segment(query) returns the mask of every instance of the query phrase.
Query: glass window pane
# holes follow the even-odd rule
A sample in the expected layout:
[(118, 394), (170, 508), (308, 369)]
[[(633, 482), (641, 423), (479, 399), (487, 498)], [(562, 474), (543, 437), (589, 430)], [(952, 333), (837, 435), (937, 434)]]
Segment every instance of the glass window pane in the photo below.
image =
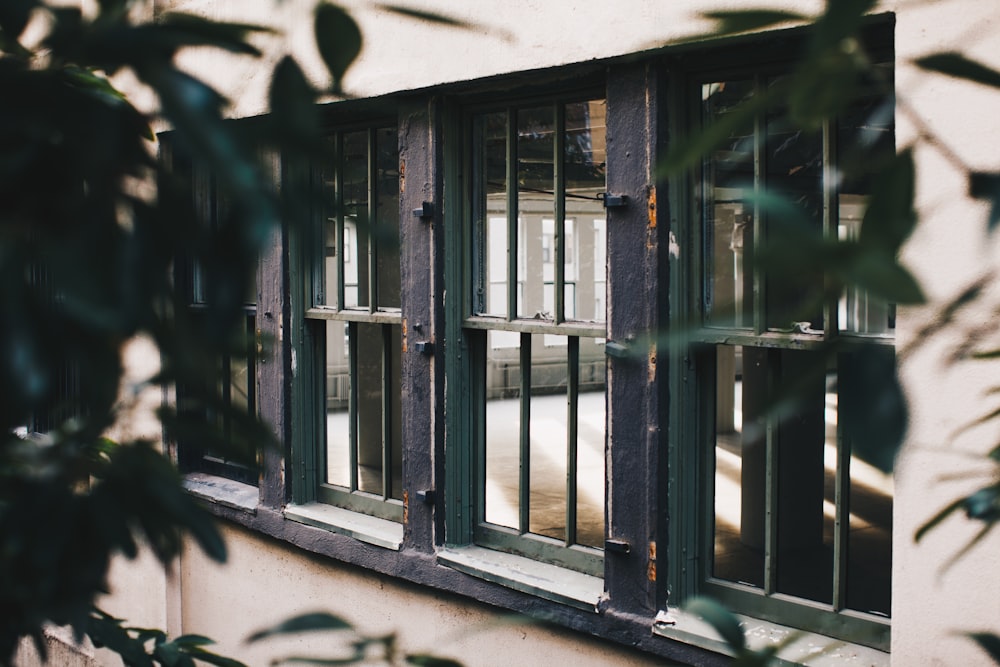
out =
[(368, 216), (369, 171), (368, 134), (366, 130), (344, 134), (343, 138), (341, 163), (343, 183), (343, 202), (344, 226), (342, 243), (344, 260), (344, 308), (368, 307), (370, 290), (369, 275), (369, 238), (370, 226)]
[(485, 521), (517, 530), (519, 524), (521, 391), (520, 352), (520, 335), (512, 332), (489, 331), (487, 335), (487, 350), (485, 374), (485, 491)]
[[(748, 361), (741, 346), (718, 346), (715, 351), (716, 379), (713, 401), (715, 406), (714, 478), (714, 555), (712, 576), (761, 588), (764, 584), (764, 552), (762, 491), (763, 479), (757, 472), (765, 456), (763, 409), (763, 395), (754, 392), (744, 393), (744, 381), (748, 375), (751, 387), (763, 369), (750, 368), (745, 374), (746, 363), (757, 364), (752, 352)], [(748, 492), (754, 495), (744, 509), (744, 498)]]
[[(778, 592), (827, 603), (832, 602), (834, 505), (832, 499), (836, 470), (837, 437), (835, 375), (816, 371), (823, 358), (814, 352), (719, 345), (716, 349), (714, 481), (714, 560), (712, 573), (715, 577), (764, 588), (769, 516), (774, 530), (772, 555)], [(776, 398), (770, 387), (783, 387), (794, 381), (798, 406), (794, 414), (779, 420), (775, 413)], [(774, 458), (768, 460), (769, 439)], [(768, 495), (773, 497), (773, 506), (768, 508)]]
[(324, 376), (326, 417), (325, 478), (326, 483), (344, 487), (351, 487), (351, 437), (350, 408), (351, 384), (349, 326), (346, 322), (334, 321), (326, 321), (325, 326), (325, 349), (326, 367)]
[(376, 209), (378, 295), (378, 307), (383, 308), (400, 308), (399, 221), (399, 181), (397, 135), (394, 128), (381, 128), (375, 131), (377, 163), (377, 181), (375, 185)]
[[(763, 146), (764, 186), (769, 193), (781, 196), (791, 207), (791, 213), (780, 217), (776, 211), (765, 211), (765, 233), (769, 244), (781, 241), (781, 236), (790, 234), (820, 237), (823, 233), (823, 192), (824, 158), (823, 137), (820, 131), (807, 131), (796, 126), (785, 107), (769, 110), (765, 118), (766, 135)], [(793, 275), (777, 264), (778, 274), (767, 280), (765, 291), (765, 319), (767, 328), (788, 329), (796, 322), (808, 322), (811, 329), (823, 330), (824, 278), (820, 271), (798, 271)], [(787, 241), (779, 247), (786, 250), (794, 246)]]
[(336, 136), (323, 137), (323, 146), (325, 161), (319, 171), (322, 207), (321, 231), (323, 246), (323, 261), (322, 265), (323, 295), (322, 303), (315, 304), (337, 307), (338, 303), (338, 248), (341, 244), (337, 241), (337, 219), (336, 164)]
[[(753, 276), (749, 263), (744, 264), (744, 257), (749, 257), (753, 250), (753, 207), (745, 199), (746, 193), (753, 191), (755, 178), (754, 169), (754, 133), (752, 125), (733, 131), (726, 142), (706, 160), (703, 169), (704, 260), (706, 273), (704, 301), (705, 323), (712, 326), (729, 327), (751, 327), (753, 322)], [(753, 83), (750, 79), (707, 83), (702, 86), (704, 125), (721, 121), (754, 92)]]
[(529, 434), (530, 440), (530, 493), (529, 532), (562, 540), (566, 538), (567, 443), (568, 429), (566, 340), (564, 336), (551, 336), (533, 335), (531, 347), (532, 355)]
[[(543, 244), (545, 220), (554, 229), (555, 205), (554, 183), (555, 111), (553, 106), (517, 110), (517, 127), (518, 232), (517, 239), (518, 294), (517, 315), (524, 318), (553, 319), (552, 306), (545, 307), (545, 287), (554, 285), (554, 264), (544, 260)], [(550, 260), (554, 259), (554, 241), (550, 241)]]
[(604, 306), (607, 272), (605, 250), (605, 211), (597, 195), (606, 191), (606, 105), (603, 99), (565, 105), (566, 118), (564, 155), (565, 187), (565, 320), (604, 321), (606, 316)]
[(506, 317), (508, 308), (507, 142), (507, 113), (501, 112), (479, 115), (475, 118), (473, 143), (476, 151), (475, 194), (476, 200), (475, 204), (477, 231), (474, 250), (477, 261), (473, 312)]
[(577, 493), (577, 543), (603, 549), (605, 536), (604, 509), (606, 429), (606, 359), (603, 339), (581, 338), (579, 345), (578, 400), (577, 413), (577, 471), (576, 475)]
[[(871, 175), (872, 163), (879, 164), (878, 156), (890, 157), (894, 152), (894, 106), (892, 96), (873, 94), (861, 98), (847, 109), (839, 120), (837, 128), (838, 174), (840, 179), (838, 197), (838, 235), (842, 240), (856, 239), (859, 234), (868, 199), (871, 194)], [(895, 328), (895, 306), (869, 295), (865, 290), (849, 285), (845, 289), (839, 304), (839, 324), (841, 330), (856, 333), (889, 333)]]
[[(326, 482), (351, 488), (352, 445), (356, 447), (355, 451), (357, 490), (384, 496), (386, 477), (390, 484), (388, 497), (401, 499), (401, 392), (399, 368), (401, 345), (399, 326), (363, 323), (351, 324), (331, 320), (326, 325), (327, 333), (326, 350), (327, 360), (326, 393), (327, 415)], [(353, 365), (349, 357), (352, 350), (356, 356)], [(389, 396), (387, 407), (384, 399)]]

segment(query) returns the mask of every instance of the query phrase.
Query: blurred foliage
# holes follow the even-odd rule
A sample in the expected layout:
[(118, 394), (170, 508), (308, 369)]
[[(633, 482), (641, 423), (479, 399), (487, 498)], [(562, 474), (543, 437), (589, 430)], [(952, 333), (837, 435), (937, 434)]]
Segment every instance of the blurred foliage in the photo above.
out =
[(323, 665), (383, 664), (391, 666), (403, 664), (416, 665), (423, 667), (462, 667), (460, 662), (427, 654), (401, 654), (395, 634), (372, 636), (361, 634), (348, 622), (337, 616), (324, 612), (312, 612), (290, 618), (272, 627), (257, 631), (248, 637), (247, 642), (252, 643), (275, 637), (305, 633), (332, 631), (340, 633), (340, 643), (343, 648), (342, 655), (337, 657), (290, 656), (273, 660), (272, 665), (294, 664)]
[[(925, 300), (916, 279), (898, 261), (899, 250), (918, 222), (914, 204), (915, 165), (913, 151), (922, 144), (938, 151), (967, 179), (969, 196), (986, 201), (991, 206), (985, 229), (992, 233), (1000, 223), (1000, 171), (983, 172), (965, 165), (941, 138), (913, 112), (904, 97), (897, 97), (897, 112), (906, 115), (921, 131), (911, 145), (903, 146), (889, 162), (868, 154), (853, 162), (872, 173), (872, 191), (857, 240), (820, 238), (805, 233), (801, 210), (779, 192), (759, 192), (748, 196), (782, 230), (776, 241), (765, 245), (753, 261), (770, 273), (788, 281), (817, 270), (832, 277), (835, 295), (848, 286), (860, 287), (886, 301), (902, 304), (921, 304)], [(878, 81), (889, 95), (899, 95), (866, 55), (860, 35), (868, 13), (876, 9), (876, 0), (829, 0), (819, 16), (761, 9), (708, 12), (703, 16), (715, 22), (715, 29), (694, 39), (710, 39), (773, 27), (792, 21), (812, 23), (803, 54), (788, 77), (729, 111), (717, 122), (677, 140), (660, 167), (664, 174), (680, 173), (697, 167), (703, 157), (724, 146), (764, 108), (787, 108), (796, 128), (805, 132), (818, 128), (850, 106), (863, 89), (862, 82)], [(888, 471), (906, 431), (906, 408), (893, 359), (887, 367), (885, 355), (872, 355), (856, 376), (840, 380), (850, 383), (849, 400), (864, 408), (859, 424), (845, 424), (861, 457)], [(989, 310), (985, 295), (987, 276), (938, 310), (931, 323), (901, 355), (910, 353), (944, 330), (966, 339), (949, 361), (1000, 359), (1000, 349), (981, 349), (982, 328), (964, 329), (957, 324), (960, 311), (973, 306)], [(981, 524), (981, 530), (958, 554), (963, 555), (1000, 524), (1000, 443), (990, 447), (986, 458), (993, 471), (988, 484), (938, 510), (914, 535), (918, 542), (956, 511)], [(738, 618), (713, 600), (694, 598), (684, 608), (707, 621), (721, 635), (739, 665), (770, 665), (787, 642), (755, 651), (748, 648)], [(913, 62), (924, 71), (1000, 90), (1000, 72), (957, 52), (930, 53)], [(987, 631), (966, 634), (1000, 665), (1000, 637)], [(962, 429), (1000, 421), (999, 407)], [(828, 354), (840, 353), (837, 344), (827, 347)], [(990, 394), (1000, 394), (999, 385)]]
[[(0, 82), (5, 94), (0, 110), (0, 292), (5, 326), (0, 329), (0, 613), (0, 664), (9, 664), (21, 636), (31, 636), (44, 656), (43, 623), (66, 625), (119, 652), (128, 664), (192, 665), (194, 659), (219, 665), (239, 664), (206, 651), (207, 639), (190, 635), (169, 641), (161, 631), (129, 628), (93, 608), (95, 599), (106, 590), (109, 561), (117, 553), (134, 558), (142, 541), (165, 563), (176, 557), (187, 534), (214, 560), (224, 560), (226, 548), (210, 516), (183, 491), (175, 466), (153, 442), (106, 439), (135, 386), (123, 392), (123, 346), (140, 335), (156, 344), (162, 367), (145, 387), (185, 386), (185, 411), (165, 405), (159, 415), (168, 441), (183, 435), (239, 455), (272, 441), (269, 431), (203, 379), (221, 357), (246, 355), (237, 342), (244, 302), (262, 243), (282, 217), (284, 206), (257, 160), (261, 151), (280, 151), (291, 158), (318, 144), (314, 105), (318, 94), (291, 59), (282, 60), (273, 74), (274, 122), (253, 125), (225, 120), (227, 100), (194, 73), (180, 69), (176, 55), (190, 48), (213, 48), (251, 59), (261, 55), (252, 39), (269, 28), (213, 21), (187, 14), (165, 14), (148, 21), (149, 4), (132, 0), (100, 0), (90, 13), (40, 0), (4, 0), (0, 5)], [(315, 13), (316, 39), (336, 91), (362, 44), (358, 26), (343, 9), (320, 2)], [(163, 122), (172, 128), (170, 150), (211, 171), (230, 210), (216, 225), (206, 224), (196, 208), (190, 179), (171, 171), (150, 128)], [(206, 303), (195, 318), (172, 283), (172, 264), (181, 256), (199, 263)], [(156, 102), (153, 111), (139, 110), (115, 86), (113, 76), (125, 72), (149, 88)], [(219, 422), (194, 415), (226, 415), (227, 433), (219, 432)]]

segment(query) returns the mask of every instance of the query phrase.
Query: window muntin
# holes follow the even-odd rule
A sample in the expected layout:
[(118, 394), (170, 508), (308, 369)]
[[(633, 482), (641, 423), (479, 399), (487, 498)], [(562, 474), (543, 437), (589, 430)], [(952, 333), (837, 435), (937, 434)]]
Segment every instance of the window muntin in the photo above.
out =
[(603, 574), (601, 551), (604, 537), (604, 453), (606, 434), (605, 290), (607, 277), (605, 213), (598, 194), (605, 192), (605, 101), (596, 99), (509, 107), (471, 115), (473, 233), (471, 240), (471, 316), (465, 320), (464, 334), (472, 355), (472, 437), (475, 447), (476, 524), (473, 538), (480, 544), (553, 562), (596, 575)]
[(316, 256), (313, 304), (304, 315), (316, 345), (315, 358), (322, 379), (316, 385), (319, 443), (315, 451), (318, 473), (316, 499), (383, 518), (402, 521), (401, 346), (399, 234), (399, 182), (397, 133), (392, 125), (333, 132), (327, 138), (328, 160), (317, 168), (322, 200), (322, 218), (315, 233), (321, 241), (322, 257)]
[[(887, 647), (890, 600), (892, 481), (851, 455), (851, 441), (844, 431), (845, 410), (858, 409), (838, 389), (858, 361), (855, 344), (880, 345), (875, 354), (892, 359), (893, 308), (851, 288), (839, 298), (828, 290), (825, 276), (819, 270), (804, 272), (792, 280), (746, 260), (758, 249), (789, 233), (788, 224), (771, 217), (763, 193), (782, 195), (791, 205), (798, 235), (852, 238), (857, 232), (871, 185), (857, 162), (859, 150), (893, 152), (892, 100), (874, 91), (846, 110), (840, 119), (810, 134), (790, 127), (785, 109), (770, 108), (703, 162), (701, 244), (703, 329), (693, 337), (702, 344), (698, 358), (701, 440), (709, 476), (704, 495), (705, 589), (741, 611), (883, 648)], [(741, 101), (781, 79), (762, 75), (729, 81), (713, 80), (700, 85), (702, 123), (717, 121)], [(836, 341), (840, 353), (828, 352)]]

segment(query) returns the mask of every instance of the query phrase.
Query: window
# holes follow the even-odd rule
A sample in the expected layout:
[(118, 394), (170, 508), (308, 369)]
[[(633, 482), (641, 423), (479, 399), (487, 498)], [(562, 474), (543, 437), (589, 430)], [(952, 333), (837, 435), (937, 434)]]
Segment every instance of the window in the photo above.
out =
[(395, 126), (389, 124), (334, 132), (327, 137), (326, 161), (314, 169), (321, 200), (318, 218), (304, 244), (307, 288), (305, 317), (309, 346), (308, 365), (314, 374), (309, 401), (315, 418), (311, 455), (316, 477), (302, 499), (317, 500), (381, 518), (402, 521), (401, 342), (399, 235), (399, 161)]
[[(200, 385), (186, 384), (177, 387), (178, 414), (184, 418), (212, 422), (218, 427), (221, 440), (214, 443), (206, 441), (209, 431), (201, 429), (188, 436), (183, 428), (179, 433), (178, 462), (181, 472), (198, 472), (216, 475), (248, 484), (258, 484), (255, 446), (234, 422), (240, 411), (253, 416), (257, 415), (256, 351), (258, 342), (257, 330), (256, 283), (247, 286), (243, 302), (241, 323), (229, 341), (229, 352), (217, 358), (203, 360), (204, 374)], [(220, 233), (211, 235), (215, 243), (224, 243), (225, 233), (221, 231), (227, 223), (229, 203), (217, 180), (206, 168), (174, 154), (174, 170), (192, 179), (195, 215), (198, 224)], [(196, 338), (191, 345), (197, 345), (197, 330), (203, 323), (203, 311), (210, 298), (208, 279), (196, 258), (187, 257), (177, 260), (177, 282), (186, 315), (193, 326), (185, 331)], [(221, 248), (216, 247), (209, 252), (219, 252)]]
[(469, 419), (464, 441), (470, 449), (474, 507), (470, 538), (479, 545), (541, 559), (601, 577), (603, 571), (606, 404), (605, 316), (604, 307), (607, 272), (605, 253), (606, 218), (600, 197), (605, 191), (605, 102), (595, 97), (471, 110), (467, 118), (468, 165), (471, 187), (466, 248), (469, 255), (464, 287), (468, 296), (461, 334), (470, 354), (460, 382), (469, 389)]
[[(813, 134), (790, 126), (785, 108), (770, 108), (704, 160), (700, 181), (700, 220), (693, 246), (701, 249), (696, 259), (702, 328), (693, 335), (697, 345), (697, 436), (704, 467), (701, 589), (741, 612), (887, 649), (890, 602), (892, 480), (853, 455), (845, 423), (859, 407), (847, 390), (861, 365), (877, 364), (892, 372), (894, 309), (854, 289), (841, 298), (831, 295), (821, 270), (782, 274), (781, 252), (795, 251), (790, 234), (848, 238), (856, 234), (871, 187), (856, 159), (862, 147), (890, 156), (894, 150), (892, 101), (873, 84), (871, 93)], [(703, 78), (694, 90), (703, 124), (720, 120), (742, 101), (782, 82), (781, 74), (759, 71), (736, 78)], [(781, 195), (793, 210), (779, 215), (763, 194)], [(763, 262), (748, 259), (763, 248), (770, 253)]]

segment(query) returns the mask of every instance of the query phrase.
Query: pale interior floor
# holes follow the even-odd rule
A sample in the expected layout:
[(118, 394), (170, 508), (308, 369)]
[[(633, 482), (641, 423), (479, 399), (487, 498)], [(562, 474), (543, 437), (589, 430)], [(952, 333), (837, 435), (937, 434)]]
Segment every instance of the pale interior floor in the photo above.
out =
[[(888, 559), (890, 554), (892, 479), (858, 460), (852, 459), (853, 492), (850, 519), (848, 570), (850, 607), (863, 611), (888, 611)], [(564, 540), (567, 502), (566, 395), (533, 397), (531, 405), (530, 532)], [(718, 436), (716, 449), (717, 467), (715, 478), (716, 502), (714, 573), (722, 578), (739, 582), (759, 583), (763, 569), (763, 551), (745, 545), (740, 538), (741, 486), (740, 435), (736, 433)], [(515, 398), (487, 402), (487, 443), (486, 516), (487, 522), (516, 529), (518, 524), (520, 462), (519, 443), (520, 401)], [(577, 543), (598, 547), (604, 544), (604, 464), (605, 398), (602, 392), (580, 393), (578, 414), (577, 511)], [(789, 578), (785, 590), (811, 599), (828, 600), (832, 577), (836, 412), (836, 395), (827, 395), (827, 438), (823, 544), (812, 551), (786, 554), (778, 571)], [(330, 480), (345, 479), (346, 444), (330, 449), (329, 466)], [(381, 488), (381, 472), (375, 467), (359, 466), (360, 489), (378, 493)], [(329, 433), (346, 433), (347, 417), (344, 412), (328, 414)], [(394, 498), (403, 496), (398, 473), (393, 476)], [(736, 382), (736, 405), (740, 406), (741, 383)], [(736, 424), (740, 429), (741, 416), (737, 407)]]

